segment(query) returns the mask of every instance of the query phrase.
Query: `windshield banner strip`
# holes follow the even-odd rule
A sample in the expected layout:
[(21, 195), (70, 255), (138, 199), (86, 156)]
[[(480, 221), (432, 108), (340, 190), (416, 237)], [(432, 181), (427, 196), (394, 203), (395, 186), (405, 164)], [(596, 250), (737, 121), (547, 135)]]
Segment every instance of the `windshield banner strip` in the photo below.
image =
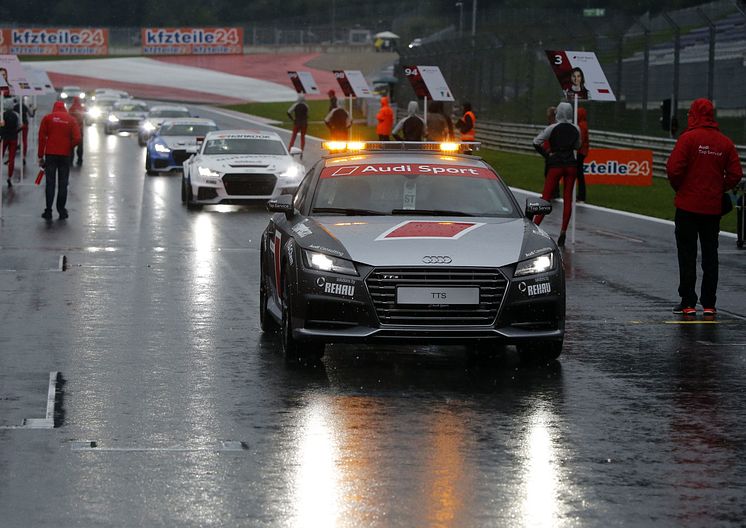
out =
[(397, 175), (424, 175), (466, 177), (498, 180), (497, 175), (488, 168), (469, 166), (442, 164), (418, 163), (384, 163), (380, 164), (368, 164), (333, 166), (324, 168), (321, 173), (320, 179), (354, 176)]

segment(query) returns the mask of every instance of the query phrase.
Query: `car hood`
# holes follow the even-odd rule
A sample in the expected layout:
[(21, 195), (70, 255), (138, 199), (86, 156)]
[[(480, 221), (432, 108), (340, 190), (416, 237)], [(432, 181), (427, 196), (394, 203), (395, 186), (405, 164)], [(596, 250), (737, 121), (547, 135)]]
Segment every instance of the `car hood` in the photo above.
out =
[(196, 153), (197, 144), (196, 137), (192, 136), (158, 136), (159, 141), (168, 147), (173, 150), (190, 150)]
[(373, 266), (420, 266), (427, 264), (458, 266), (499, 267), (509, 265), (537, 254), (549, 252), (555, 247), (549, 236), (536, 225), (524, 218), (488, 218), (458, 217), (448, 218), (418, 217), (356, 217), (329, 216), (309, 218), (291, 227), (301, 247), (347, 258), (357, 262)]
[(199, 165), (221, 172), (263, 172), (267, 171), (272, 172), (279, 172), (287, 170), (294, 162), (291, 156), (287, 155), (280, 156), (258, 155), (202, 155), (199, 160)]
[(133, 118), (144, 119), (148, 116), (146, 112), (137, 112), (115, 111), (111, 111), (110, 113), (116, 116), (121, 119), (124, 118)]

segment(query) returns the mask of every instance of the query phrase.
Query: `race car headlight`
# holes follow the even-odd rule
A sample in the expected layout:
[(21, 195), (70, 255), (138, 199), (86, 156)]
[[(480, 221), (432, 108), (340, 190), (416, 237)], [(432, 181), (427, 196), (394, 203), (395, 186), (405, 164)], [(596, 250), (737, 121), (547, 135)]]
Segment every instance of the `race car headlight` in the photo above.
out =
[[(170, 148), (160, 143), (156, 143), (154, 147), (155, 151), (161, 153), (165, 154), (171, 152)], [(200, 173), (201, 175), (201, 170)]]
[(322, 253), (305, 250), (304, 252), (306, 264), (309, 268), (321, 271), (329, 271), (342, 274), (351, 275), (358, 275), (354, 265), (351, 261), (327, 255)]
[(60, 98), (62, 99), (66, 99), (68, 96), (69, 95), (65, 92), (61, 92), (60, 94)]
[(99, 118), (101, 116), (102, 112), (100, 108), (95, 106), (91, 108), (90, 108), (88, 112), (91, 117), (95, 119)]
[(85, 99), (86, 97), (86, 96), (85, 92), (80, 92), (79, 97), (81, 99)]
[(117, 123), (119, 122), (119, 118), (115, 115), (114, 114), (110, 114), (108, 117), (108, 121), (111, 123)]
[(198, 171), (200, 176), (204, 178), (218, 178), (220, 177), (220, 173), (211, 169), (207, 167), (200, 167), (196, 170)]
[(291, 165), (286, 171), (280, 174), (281, 177), (288, 180), (295, 181), (299, 179), (302, 173), (300, 169), (297, 165)]
[(145, 121), (142, 126), (142, 129), (147, 132), (151, 132), (155, 130), (156, 129), (155, 125), (151, 122), (149, 121)]
[(555, 267), (555, 262), (554, 253), (547, 253), (518, 263), (514, 275), (516, 277), (542, 273), (553, 270)]

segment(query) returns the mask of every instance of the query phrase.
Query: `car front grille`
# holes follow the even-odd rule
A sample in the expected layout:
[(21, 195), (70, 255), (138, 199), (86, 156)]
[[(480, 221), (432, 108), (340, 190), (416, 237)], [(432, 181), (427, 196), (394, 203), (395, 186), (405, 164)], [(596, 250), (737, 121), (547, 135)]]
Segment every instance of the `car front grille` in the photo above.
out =
[[(376, 268), (369, 275), (366, 281), (380, 324), (426, 326), (452, 326), (491, 325), (495, 320), (507, 286), (507, 281), (498, 269), (490, 268), (452, 268), (409, 267), (405, 268)], [(479, 287), (479, 305), (402, 305), (396, 303), (398, 286), (408, 286)]]
[(137, 129), (139, 125), (140, 120), (138, 119), (130, 120), (132, 119), (121, 119), (119, 122), (119, 127), (122, 128), (133, 129)]
[(276, 182), (276, 178), (275, 174), (257, 173), (251, 174), (225, 174), (222, 179), (228, 195), (239, 195), (258, 196), (271, 195), (274, 189)]
[(192, 155), (185, 150), (173, 150), (172, 155), (175, 165), (182, 165), (184, 161), (185, 161)]

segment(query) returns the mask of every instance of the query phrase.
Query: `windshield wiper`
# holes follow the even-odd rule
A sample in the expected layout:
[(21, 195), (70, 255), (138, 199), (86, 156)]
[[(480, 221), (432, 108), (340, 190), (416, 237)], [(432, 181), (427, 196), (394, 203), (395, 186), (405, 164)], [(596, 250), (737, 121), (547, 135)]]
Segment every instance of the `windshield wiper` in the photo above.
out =
[(446, 216), (478, 216), (474, 214), (458, 211), (431, 209), (395, 209), (391, 211), (391, 215), (410, 215), (414, 216), (419, 215)]
[(345, 208), (325, 207), (320, 208), (313, 208), (311, 213), (322, 213), (339, 214), (351, 216), (378, 216), (386, 214), (380, 211), (370, 210), (365, 209)]

